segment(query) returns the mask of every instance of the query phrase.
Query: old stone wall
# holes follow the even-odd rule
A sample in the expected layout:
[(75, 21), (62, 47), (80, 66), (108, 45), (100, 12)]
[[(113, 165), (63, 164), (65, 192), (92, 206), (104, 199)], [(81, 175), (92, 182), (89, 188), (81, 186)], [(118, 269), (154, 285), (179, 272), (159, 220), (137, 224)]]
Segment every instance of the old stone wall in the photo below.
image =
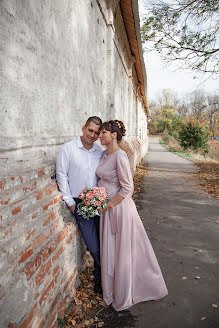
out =
[(85, 249), (73, 217), (62, 200), (55, 181), (55, 161), (60, 145), (67, 141), (80, 135), (82, 126), (88, 117), (92, 115), (100, 116), (103, 121), (116, 118), (124, 121), (127, 129), (127, 135), (122, 144), (122, 148), (126, 150), (133, 170), (147, 150), (147, 120), (134, 64), (135, 59), (131, 53), (119, 1), (77, 0), (27, 0), (1, 0), (0, 5), (0, 72), (1, 102), (0, 121), (0, 312), (0, 328), (51, 327), (56, 321), (58, 310), (65, 305), (66, 300), (74, 295), (78, 272), (83, 268)]

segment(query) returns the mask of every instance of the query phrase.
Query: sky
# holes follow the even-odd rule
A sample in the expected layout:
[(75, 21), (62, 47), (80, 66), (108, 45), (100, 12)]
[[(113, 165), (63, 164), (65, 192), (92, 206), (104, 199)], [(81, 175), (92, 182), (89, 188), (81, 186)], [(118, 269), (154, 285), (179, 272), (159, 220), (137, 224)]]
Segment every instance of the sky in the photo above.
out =
[[(201, 83), (204, 79), (201, 80), (197, 78), (194, 79), (193, 74), (189, 72), (184, 70), (184, 71), (177, 69), (177, 66), (167, 66), (155, 52), (151, 53), (144, 53), (144, 58), (147, 74), (148, 93), (148, 97), (149, 101), (153, 99), (156, 100), (156, 97), (161, 93), (162, 89), (170, 89), (177, 93), (180, 96), (193, 91), (197, 89), (202, 89), (210, 93), (219, 92), (219, 79), (209, 79), (203, 83)], [(145, 11), (144, 4), (144, 0), (138, 0), (139, 4), (139, 13), (141, 17)]]

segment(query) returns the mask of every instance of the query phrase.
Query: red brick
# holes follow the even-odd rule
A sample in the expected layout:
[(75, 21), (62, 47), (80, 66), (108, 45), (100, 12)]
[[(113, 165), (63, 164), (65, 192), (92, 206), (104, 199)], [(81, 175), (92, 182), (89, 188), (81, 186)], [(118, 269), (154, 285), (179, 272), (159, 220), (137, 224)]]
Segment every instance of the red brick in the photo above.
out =
[(62, 196), (61, 195), (57, 197), (54, 199), (54, 204), (55, 204), (59, 201), (61, 200)]
[(59, 271), (54, 278), (55, 283), (57, 284), (58, 278), (60, 274), (60, 271)]
[(27, 235), (26, 240), (29, 240), (32, 235), (34, 235), (35, 231), (36, 230), (32, 228), (31, 230), (27, 232)]
[(10, 199), (2, 201), (1, 202), (2, 205), (7, 205), (9, 203)]
[(42, 233), (42, 234), (39, 235), (33, 242), (34, 248), (36, 249), (42, 245), (48, 238), (48, 236), (46, 236), (46, 235)]
[(23, 183), (23, 177), (21, 176), (19, 176), (21, 183)]
[(28, 327), (34, 316), (37, 309), (37, 304), (34, 305), (34, 306), (27, 315), (26, 317), (18, 327), (19, 328), (24, 328)]
[(34, 319), (31, 325), (27, 327), (30, 328), (34, 328), (38, 327), (38, 324), (42, 316), (42, 313), (40, 312), (36, 315), (34, 315)]
[(38, 177), (41, 177), (43, 174), (43, 168), (40, 169), (36, 171), (38, 175)]
[(38, 200), (42, 199), (43, 194), (41, 190), (40, 192), (38, 192), (35, 196), (36, 200)]
[(53, 327), (54, 322), (56, 321), (56, 317), (57, 313), (55, 312), (50, 319), (46, 327), (46, 328), (50, 328)]
[(51, 201), (43, 207), (43, 210), (46, 211), (49, 207), (49, 206), (53, 205), (53, 201)]
[(69, 244), (72, 239), (73, 235), (72, 236), (72, 232), (69, 237), (66, 239), (66, 243)]
[(56, 274), (59, 268), (59, 263), (53, 270), (53, 276)]
[(15, 328), (15, 323), (13, 322), (9, 322), (8, 324), (8, 328)]
[(38, 285), (42, 280), (46, 274), (49, 270), (51, 266), (51, 260), (49, 260), (40, 270), (40, 271), (36, 277), (36, 284)]
[(51, 215), (52, 220), (54, 220), (56, 217), (54, 212), (52, 212)]
[(76, 235), (77, 233), (77, 229), (74, 229), (73, 234)]
[(55, 298), (51, 306), (49, 311), (50, 311), (51, 314), (54, 310), (57, 304), (61, 297), (61, 293), (59, 291)]
[(40, 305), (41, 305), (43, 301), (47, 298), (51, 290), (53, 289), (54, 285), (54, 281), (51, 282), (51, 283), (42, 294), (42, 295), (39, 301)]
[(19, 263), (23, 263), (24, 262), (33, 254), (33, 249), (32, 245), (29, 245), (25, 250), (20, 256), (20, 258)]
[(46, 189), (46, 194), (48, 195), (52, 193), (53, 191), (57, 189), (57, 185), (55, 183), (53, 186), (48, 189)]
[(43, 257), (43, 261), (45, 261), (57, 247), (57, 243), (58, 242), (54, 241), (50, 244), (50, 246), (45, 248), (41, 253), (41, 254)]
[(15, 208), (12, 210), (12, 215), (15, 215), (21, 211), (21, 207), (20, 206)]
[(52, 259), (53, 263), (60, 255), (64, 250), (63, 244), (61, 247), (53, 257)]
[(28, 279), (37, 271), (41, 264), (41, 256), (38, 254), (31, 262), (27, 263), (27, 264), (24, 269), (24, 271), (26, 275), (27, 279)]
[(40, 324), (37, 328), (44, 328), (45, 324), (45, 320), (42, 320)]
[(4, 190), (4, 188), (6, 181), (5, 180), (1, 180), (0, 183), (0, 190)]
[(62, 232), (61, 231), (57, 238), (57, 242), (59, 242), (63, 240), (66, 236), (68, 232), (68, 228), (66, 226)]
[(50, 217), (48, 218), (45, 220), (44, 219), (43, 226), (45, 226), (49, 223), (50, 219)]

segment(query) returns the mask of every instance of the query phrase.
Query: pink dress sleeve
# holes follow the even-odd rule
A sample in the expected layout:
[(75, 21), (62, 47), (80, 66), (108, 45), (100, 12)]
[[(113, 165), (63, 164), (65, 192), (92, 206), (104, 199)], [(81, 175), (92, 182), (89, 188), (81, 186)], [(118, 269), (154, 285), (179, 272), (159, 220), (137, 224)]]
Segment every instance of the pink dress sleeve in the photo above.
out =
[(134, 189), (133, 180), (129, 162), (128, 158), (125, 152), (119, 152), (117, 158), (117, 173), (120, 186), (120, 189), (118, 193), (120, 195), (124, 198), (128, 196), (132, 196)]

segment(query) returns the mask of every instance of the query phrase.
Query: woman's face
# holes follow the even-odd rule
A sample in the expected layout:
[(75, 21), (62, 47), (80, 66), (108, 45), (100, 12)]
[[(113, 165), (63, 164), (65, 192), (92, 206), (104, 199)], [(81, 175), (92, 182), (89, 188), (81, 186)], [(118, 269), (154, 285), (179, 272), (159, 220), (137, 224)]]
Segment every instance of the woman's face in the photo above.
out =
[(106, 146), (111, 144), (113, 141), (114, 137), (115, 138), (114, 134), (116, 133), (111, 133), (111, 132), (104, 129), (100, 131), (99, 137), (102, 145), (106, 145)]

